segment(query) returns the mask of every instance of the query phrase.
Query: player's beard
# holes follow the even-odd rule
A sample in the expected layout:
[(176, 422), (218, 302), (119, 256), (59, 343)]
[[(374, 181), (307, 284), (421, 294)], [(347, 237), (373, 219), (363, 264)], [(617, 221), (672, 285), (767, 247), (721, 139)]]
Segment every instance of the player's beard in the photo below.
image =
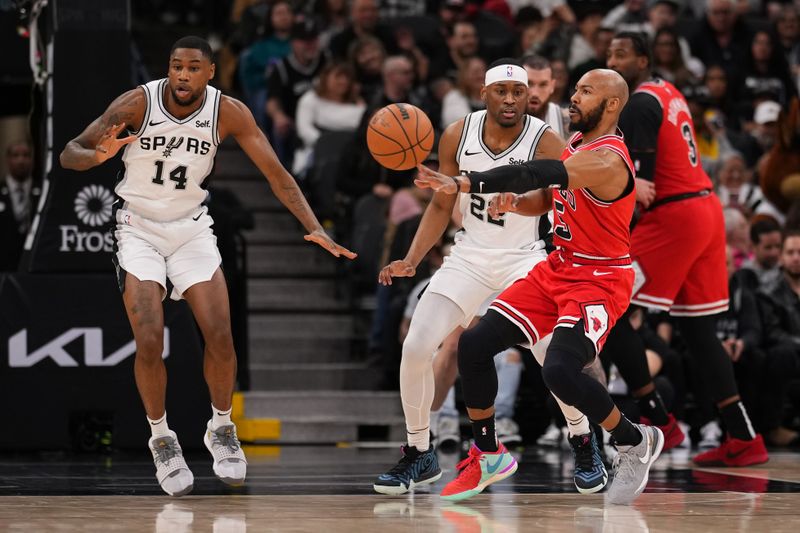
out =
[(544, 101), (538, 100), (538, 105), (536, 109), (533, 109), (529, 101), (527, 105), (527, 114), (543, 120), (545, 118), (547, 111), (549, 102), (549, 98)]
[(170, 91), (171, 91), (174, 102), (180, 106), (186, 107), (190, 106), (196, 102), (199, 98), (201, 93), (192, 93), (187, 100), (180, 100), (175, 90), (170, 87)]
[(578, 112), (580, 118), (576, 121), (570, 121), (570, 131), (576, 131), (584, 133), (594, 130), (599, 123), (606, 108), (607, 103), (607, 99), (604, 99), (599, 105), (585, 114), (575, 106), (570, 106), (570, 109)]

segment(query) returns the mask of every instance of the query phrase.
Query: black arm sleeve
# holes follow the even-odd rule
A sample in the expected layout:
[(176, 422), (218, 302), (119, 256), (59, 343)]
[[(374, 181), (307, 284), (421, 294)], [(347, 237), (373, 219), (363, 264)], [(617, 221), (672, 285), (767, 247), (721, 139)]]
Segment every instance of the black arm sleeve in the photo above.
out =
[(531, 160), (519, 165), (507, 165), (482, 172), (471, 172), (467, 176), (470, 181), (470, 193), (479, 193), (513, 192), (521, 194), (531, 190), (554, 187), (566, 189), (568, 185), (568, 173), (562, 161), (556, 160)]
[(622, 131), (638, 177), (652, 181), (654, 176), (655, 156), (659, 131), (663, 116), (661, 107), (657, 99), (648, 93), (634, 93), (620, 115), (619, 126)]

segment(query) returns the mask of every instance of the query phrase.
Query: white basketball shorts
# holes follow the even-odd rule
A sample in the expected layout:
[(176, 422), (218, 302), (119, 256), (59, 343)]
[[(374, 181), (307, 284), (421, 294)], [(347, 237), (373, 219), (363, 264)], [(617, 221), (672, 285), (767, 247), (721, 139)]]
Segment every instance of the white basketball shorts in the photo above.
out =
[(126, 271), (141, 281), (155, 281), (161, 285), (166, 296), (167, 278), (173, 284), (172, 300), (182, 300), (183, 293), (196, 283), (210, 280), (221, 263), (221, 258), (212, 229), (213, 219), (208, 215), (206, 206), (202, 206), (192, 215), (169, 222), (158, 222), (140, 216), (129, 210), (119, 209), (116, 213), (116, 228), (114, 232), (115, 250), (114, 261), (121, 290), (124, 290), (124, 277)]
[(427, 291), (445, 296), (457, 304), (465, 314), (465, 322), (461, 325), (467, 328), (473, 317), (482, 315), (497, 295), (517, 280), (525, 277), (532, 268), (547, 257), (546, 250), (484, 249), (461, 247), (457, 244), (452, 247), (450, 255), (445, 258), (443, 264), (431, 279)]

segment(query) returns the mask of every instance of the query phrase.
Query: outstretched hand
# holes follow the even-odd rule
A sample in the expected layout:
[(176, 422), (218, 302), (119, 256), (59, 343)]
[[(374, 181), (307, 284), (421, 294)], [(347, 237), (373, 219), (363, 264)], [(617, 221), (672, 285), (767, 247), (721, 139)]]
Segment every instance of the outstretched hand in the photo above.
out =
[(311, 233), (304, 236), (304, 240), (316, 243), (325, 249), (330, 253), (336, 257), (344, 256), (349, 259), (354, 259), (358, 255), (345, 248), (338, 244), (323, 230), (319, 229), (314, 231)]
[(392, 277), (411, 277), (415, 275), (416, 271), (415, 267), (410, 263), (404, 260), (396, 260), (383, 268), (379, 273), (378, 280), (381, 285), (392, 285)]
[(487, 212), (492, 219), (497, 220), (505, 213), (510, 212), (515, 212), (518, 210), (518, 206), (521, 196), (514, 193), (499, 193), (491, 199)]
[(122, 147), (133, 142), (138, 138), (134, 134), (120, 139), (116, 137), (126, 128), (126, 123), (122, 122), (108, 127), (103, 133), (95, 148), (97, 160), (101, 163), (115, 156)]
[(437, 192), (441, 192), (447, 194), (456, 194), (459, 192), (456, 180), (452, 177), (435, 171), (423, 165), (418, 165), (418, 174), (414, 181), (417, 186), (421, 188), (429, 188)]

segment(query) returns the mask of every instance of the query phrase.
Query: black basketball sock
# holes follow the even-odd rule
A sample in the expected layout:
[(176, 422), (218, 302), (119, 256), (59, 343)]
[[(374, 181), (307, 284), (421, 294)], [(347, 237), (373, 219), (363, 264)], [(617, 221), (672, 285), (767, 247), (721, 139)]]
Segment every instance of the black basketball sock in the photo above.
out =
[(636, 399), (639, 408), (642, 415), (648, 418), (652, 424), (659, 426), (665, 426), (668, 422), (668, 414), (660, 395), (655, 389), (649, 393)]
[(476, 446), (483, 452), (494, 452), (498, 450), (495, 426), (495, 416), (491, 416), (488, 418), (479, 420), (471, 421)]
[(719, 409), (728, 432), (733, 438), (744, 440), (751, 440), (756, 437), (751, 422), (741, 401), (737, 401)]
[(633, 425), (624, 415), (621, 415), (621, 419), (617, 426), (610, 431), (616, 445), (635, 446), (641, 442), (643, 437), (640, 430)]

